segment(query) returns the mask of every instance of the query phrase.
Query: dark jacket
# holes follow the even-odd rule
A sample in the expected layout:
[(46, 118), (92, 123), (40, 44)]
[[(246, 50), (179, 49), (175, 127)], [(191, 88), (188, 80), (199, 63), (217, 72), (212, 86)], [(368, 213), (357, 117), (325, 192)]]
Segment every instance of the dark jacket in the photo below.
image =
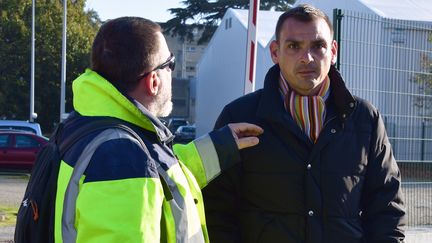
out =
[(250, 122), (260, 126), (265, 130), (257, 146), (241, 151), (242, 163), (221, 175), (204, 190), (204, 196), (209, 233), (211, 242), (263, 242), (267, 243), (280, 242), (345, 242), (400, 242), (404, 240), (405, 213), (400, 184), (400, 173), (392, 152), (382, 119), (377, 109), (366, 101), (351, 95), (338, 71), (332, 66), (329, 75), (331, 82), (331, 95), (326, 104), (327, 110), (325, 124), (316, 144), (311, 142), (285, 109), (278, 87), (279, 66), (275, 65), (268, 72), (265, 81), (264, 88), (234, 101), (225, 107), (216, 123), (216, 128), (231, 122)]

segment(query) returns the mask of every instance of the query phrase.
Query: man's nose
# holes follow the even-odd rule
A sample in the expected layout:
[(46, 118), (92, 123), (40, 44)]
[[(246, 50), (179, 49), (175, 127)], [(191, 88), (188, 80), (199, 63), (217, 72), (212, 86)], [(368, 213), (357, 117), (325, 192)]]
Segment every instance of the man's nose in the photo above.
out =
[(314, 59), (310, 49), (309, 48), (307, 49), (302, 53), (300, 61), (305, 64), (307, 64), (311, 63)]

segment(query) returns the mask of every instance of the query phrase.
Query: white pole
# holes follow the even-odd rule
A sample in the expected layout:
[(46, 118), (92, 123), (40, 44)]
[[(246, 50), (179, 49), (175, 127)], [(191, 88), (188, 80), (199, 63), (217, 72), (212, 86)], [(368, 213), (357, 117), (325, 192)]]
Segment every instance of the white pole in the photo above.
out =
[(30, 92), (30, 111), (29, 122), (33, 122), (36, 117), (37, 119), (37, 115), (34, 111), (34, 95), (35, 83), (34, 79), (35, 67), (35, 0), (33, 0), (32, 3), (32, 13), (31, 40), (31, 71)]
[(61, 88), (60, 107), (60, 122), (64, 120), (65, 112), (65, 94), (66, 74), (66, 41), (67, 21), (67, 0), (63, 0), (63, 21), (62, 42), (62, 56), (61, 65), (62, 63), (61, 70)]
[(255, 91), (255, 81), (256, 67), (257, 45), (257, 22), (260, 3), (260, 0), (250, 0), (249, 8), (248, 27), (247, 50), (246, 69), (244, 87), (244, 94), (245, 94)]

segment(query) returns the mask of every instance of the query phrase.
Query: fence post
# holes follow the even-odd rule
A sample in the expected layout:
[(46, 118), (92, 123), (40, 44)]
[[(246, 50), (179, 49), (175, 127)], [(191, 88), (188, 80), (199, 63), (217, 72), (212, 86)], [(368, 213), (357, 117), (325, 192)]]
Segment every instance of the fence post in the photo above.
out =
[(421, 161), (424, 162), (425, 158), (425, 131), (426, 123), (425, 119), (422, 119), (422, 128), (421, 133), (422, 131), (421, 140)]
[(337, 69), (340, 70), (340, 62), (341, 44), (341, 25), (343, 16), (342, 11), (341, 9), (335, 9), (337, 8), (333, 9), (333, 17), (334, 35), (334, 39), (337, 41), (338, 45), (338, 49), (337, 58), (336, 65), (335, 63)]

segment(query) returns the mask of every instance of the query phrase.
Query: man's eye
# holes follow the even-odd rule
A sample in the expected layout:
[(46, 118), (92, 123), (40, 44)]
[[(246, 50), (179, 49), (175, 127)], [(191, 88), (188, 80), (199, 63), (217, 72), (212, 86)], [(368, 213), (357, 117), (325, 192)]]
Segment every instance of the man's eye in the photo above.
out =
[(298, 47), (298, 45), (293, 43), (292, 44), (288, 44), (288, 48), (291, 49), (297, 49)]
[(313, 46), (317, 49), (326, 48), (326, 43), (318, 43)]

